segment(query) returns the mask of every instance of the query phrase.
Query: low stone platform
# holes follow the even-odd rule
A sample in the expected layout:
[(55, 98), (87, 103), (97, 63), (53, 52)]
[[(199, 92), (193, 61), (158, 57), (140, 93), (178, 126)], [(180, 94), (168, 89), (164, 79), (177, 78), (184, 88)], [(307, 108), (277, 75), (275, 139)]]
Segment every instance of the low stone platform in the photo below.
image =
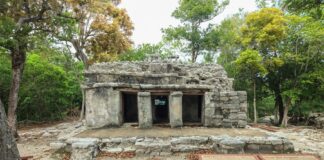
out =
[(251, 129), (235, 129), (213, 128), (182, 128), (176, 129), (157, 127), (150, 129), (139, 129), (132, 127), (128, 127), (126, 128), (111, 128), (91, 130), (87, 130), (71, 138), (66, 139), (62, 138), (55, 142), (50, 144), (53, 149), (63, 149), (72, 153), (71, 160), (77, 160), (81, 159), (83, 160), (95, 158), (99, 153), (131, 153), (137, 156), (168, 156), (173, 154), (182, 153), (205, 150), (211, 151), (215, 153), (227, 154), (232, 153), (272, 153), (290, 153), (294, 152), (293, 144), (284, 138), (271, 135), (271, 136), (259, 131)]

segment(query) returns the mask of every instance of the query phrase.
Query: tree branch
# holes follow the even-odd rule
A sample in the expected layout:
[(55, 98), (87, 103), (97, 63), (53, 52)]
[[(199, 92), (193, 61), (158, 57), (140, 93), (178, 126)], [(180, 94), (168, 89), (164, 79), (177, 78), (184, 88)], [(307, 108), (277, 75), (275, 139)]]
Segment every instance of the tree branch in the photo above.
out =
[[(43, 16), (45, 12), (51, 9), (49, 5), (48, 6), (48, 2), (47, 0), (43, 0), (42, 3), (42, 7), (38, 13), (37, 15), (33, 16), (30, 15), (30, 13), (29, 14), (27, 13), (28, 14), (27, 17), (21, 17), (18, 22), (17, 24), (17, 28), (20, 29), (22, 25), (22, 24), (26, 23), (35, 22), (43, 19)], [(25, 4), (24, 2), (24, 8), (30, 12), (29, 8), (28, 3), (27, 1)]]

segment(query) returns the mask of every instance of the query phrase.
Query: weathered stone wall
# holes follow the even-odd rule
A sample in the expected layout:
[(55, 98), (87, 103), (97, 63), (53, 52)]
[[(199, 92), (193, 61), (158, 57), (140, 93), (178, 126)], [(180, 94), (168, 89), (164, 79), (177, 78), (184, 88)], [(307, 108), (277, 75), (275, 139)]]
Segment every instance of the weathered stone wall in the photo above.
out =
[(55, 146), (61, 146), (61, 149), (64, 149), (72, 153), (71, 160), (89, 160), (94, 159), (99, 152), (118, 154), (116, 153), (131, 152), (138, 156), (166, 156), (179, 153), (190, 152), (204, 150), (209, 150), (218, 153), (224, 154), (233, 153), (233, 154), (242, 153), (294, 153), (294, 147), (291, 142), (284, 138), (275, 136), (261, 137), (255, 137), (235, 136), (222, 135), (218, 136), (192, 136), (162, 137), (126, 137), (106, 138), (102, 139), (96, 138), (73, 138), (69, 139), (64, 142), (55, 142)]
[[(202, 121), (204, 126), (213, 127), (245, 127), (247, 119), (246, 113), (247, 107), (246, 92), (242, 91), (234, 91), (232, 87), (233, 79), (227, 77), (227, 74), (221, 66), (216, 64), (193, 64), (174, 62), (162, 62), (117, 62), (97, 64), (90, 67), (85, 73), (85, 82), (83, 86), (86, 92), (86, 119), (88, 126), (95, 128), (106, 126), (118, 126), (123, 122), (120, 92), (123, 90), (131, 90), (140, 93), (163, 91), (169, 95), (169, 105), (170, 125), (173, 127), (181, 127), (183, 123), (182, 116), (182, 110), (186, 109), (182, 104), (181, 100), (182, 96), (176, 95), (196, 94), (203, 95), (202, 102)], [(145, 95), (138, 94), (139, 123), (146, 123), (144, 124), (139, 124), (141, 128), (146, 128), (152, 126), (151, 121), (152, 121), (150, 103), (150, 98), (145, 98)]]
[(94, 88), (90, 89), (87, 89), (85, 93), (86, 98), (85, 105), (89, 107), (86, 108), (86, 122), (87, 126), (94, 128), (97, 128), (107, 126), (118, 126), (122, 124), (121, 95), (120, 91), (117, 91), (110, 88)]

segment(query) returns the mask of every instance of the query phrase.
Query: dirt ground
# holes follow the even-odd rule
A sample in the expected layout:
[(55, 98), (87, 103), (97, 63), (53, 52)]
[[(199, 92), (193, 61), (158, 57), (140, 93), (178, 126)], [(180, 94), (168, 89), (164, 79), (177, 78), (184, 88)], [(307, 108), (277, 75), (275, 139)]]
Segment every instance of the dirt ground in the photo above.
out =
[[(75, 121), (69, 121), (56, 124), (47, 124), (22, 127), (19, 131), (20, 138), (18, 142), (18, 146), (21, 156), (33, 156), (32, 160), (58, 160), (65, 159), (64, 156), (66, 155), (57, 154), (50, 148), (49, 144), (54, 141), (56, 141), (58, 137), (68, 137), (71, 135), (75, 135), (85, 130), (85, 128), (81, 122)], [(324, 160), (324, 130), (315, 129), (311, 127), (299, 126), (290, 126), (287, 128), (283, 128), (271, 127), (270, 130), (263, 127), (255, 126), (253, 127), (248, 127), (244, 130), (236, 129), (235, 133), (236, 132), (242, 134), (272, 134), (282, 136), (287, 138), (294, 144), (296, 152), (305, 153), (309, 153), (318, 155)], [(188, 155), (181, 154), (170, 157), (162, 158), (163, 159), (171, 160), (174, 159), (187, 159)], [(166, 128), (163, 132), (167, 137), (169, 129)], [(84, 136), (91, 133), (86, 132), (79, 135)], [(227, 132), (222, 129), (219, 129), (220, 132), (225, 133)], [(97, 130), (100, 131), (96, 134), (103, 134), (104, 131)], [(143, 159), (143, 157), (139, 158), (132, 158), (135, 159)], [(234, 132), (229, 134), (235, 134)], [(125, 130), (125, 135), (127, 132)], [(178, 132), (181, 134), (181, 131)], [(155, 160), (154, 158), (151, 160)]]

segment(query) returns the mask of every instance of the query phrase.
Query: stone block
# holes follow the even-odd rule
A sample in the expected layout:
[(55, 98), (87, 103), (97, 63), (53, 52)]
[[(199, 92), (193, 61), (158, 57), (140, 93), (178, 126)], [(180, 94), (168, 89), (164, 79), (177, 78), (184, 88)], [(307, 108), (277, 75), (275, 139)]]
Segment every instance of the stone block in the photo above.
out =
[(96, 148), (92, 147), (91, 149), (73, 149), (72, 152), (70, 159), (73, 160), (93, 160), (98, 153), (98, 150)]
[(105, 152), (114, 153), (119, 153), (123, 152), (123, 148), (106, 148), (108, 149), (104, 150)]
[(246, 120), (247, 118), (247, 117), (246, 113), (239, 113), (238, 115), (237, 113), (237, 118), (235, 119), (242, 120)]
[(60, 142), (54, 142), (50, 143), (51, 150), (52, 149), (57, 150), (64, 149), (65, 146), (66, 148), (67, 144), (66, 143)]
[(228, 92), (220, 92), (220, 97), (228, 97)]
[(201, 150), (208, 150), (212, 148), (213, 147), (207, 146), (191, 145), (181, 145), (183, 144), (179, 145), (171, 146), (171, 151), (174, 152), (189, 152)]
[(247, 153), (259, 153), (259, 144), (247, 144), (244, 149), (244, 152)]
[(273, 153), (273, 149), (274, 150), (272, 145), (270, 144), (261, 144), (259, 147), (259, 153), (269, 153), (267, 154)]
[(230, 119), (223, 119), (222, 126), (225, 128), (232, 128), (233, 127), (232, 122)]
[(228, 91), (228, 96), (232, 96), (231, 97), (235, 96), (235, 98), (238, 94), (237, 91), (230, 91), (229, 93)]
[(208, 137), (198, 136), (192, 136), (188, 137), (174, 137), (171, 139), (171, 143), (172, 145), (187, 144), (204, 144), (208, 142)]
[(227, 96), (223, 97), (220, 97), (220, 101), (225, 102), (229, 101), (229, 97), (225, 97)]
[(238, 120), (238, 126), (236, 127), (241, 128), (245, 128), (247, 124), (247, 121), (245, 120)]
[(293, 153), (294, 152), (294, 148), (293, 144), (289, 141), (288, 140), (284, 140), (283, 147), (283, 153)]
[(240, 96), (247, 96), (247, 95), (246, 91), (236, 91), (239, 97)]
[(219, 153), (229, 153), (233, 154), (244, 153), (244, 148), (245, 142), (239, 140), (234, 138), (227, 138), (229, 139), (224, 139), (222, 140), (218, 143), (214, 145), (214, 149)]
[(67, 145), (68, 144), (70, 144), (78, 142), (82, 142), (87, 143), (96, 144), (100, 142), (100, 139), (96, 138), (79, 138), (73, 137), (66, 140)]
[(283, 144), (275, 144), (277, 145), (273, 145), (273, 148), (275, 152), (279, 153), (283, 153), (284, 148)]

